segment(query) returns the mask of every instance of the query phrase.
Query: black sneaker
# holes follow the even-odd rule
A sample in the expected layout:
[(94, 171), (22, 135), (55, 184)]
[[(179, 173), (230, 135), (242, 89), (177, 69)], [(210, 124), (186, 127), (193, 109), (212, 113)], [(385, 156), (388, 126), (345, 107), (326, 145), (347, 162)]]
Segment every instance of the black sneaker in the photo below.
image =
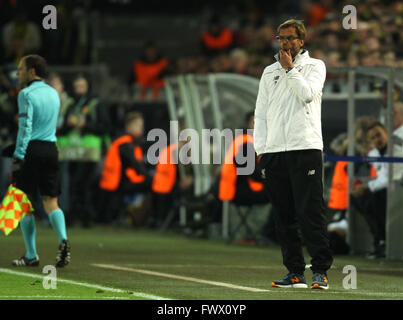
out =
[(386, 248), (385, 241), (380, 241), (379, 243), (375, 245), (374, 251), (370, 253), (366, 256), (368, 260), (369, 259), (373, 259), (384, 258), (386, 257), (385, 250), (386, 252)]
[(71, 249), (70, 244), (68, 240), (63, 240), (58, 249), (58, 253), (56, 257), (56, 267), (63, 267), (69, 264), (70, 260), (70, 251)]
[(329, 288), (328, 279), (326, 273), (314, 273), (312, 277), (312, 284), (311, 288), (314, 289), (319, 289), (326, 290)]
[(25, 256), (25, 255), (20, 258), (12, 261), (12, 265), (18, 267), (26, 266), (30, 266), (34, 267), (39, 265), (39, 258), (38, 254), (35, 258), (31, 259), (27, 259)]
[(284, 276), (281, 280), (275, 281), (273, 281), (271, 285), (272, 287), (285, 288), (305, 288), (309, 287), (307, 286), (305, 278), (303, 274), (289, 273), (288, 274)]

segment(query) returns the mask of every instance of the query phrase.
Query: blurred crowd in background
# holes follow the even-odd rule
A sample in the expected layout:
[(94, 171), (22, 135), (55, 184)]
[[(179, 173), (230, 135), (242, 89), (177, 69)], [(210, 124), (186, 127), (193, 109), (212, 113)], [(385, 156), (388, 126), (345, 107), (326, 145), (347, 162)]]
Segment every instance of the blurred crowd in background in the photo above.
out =
[[(341, 1), (324, 0), (316, 2), (301, 1), (300, 11), (297, 15), (305, 22), (307, 29), (306, 45), (312, 57), (322, 59), (328, 67), (352, 66), (383, 67), (403, 67), (403, 3), (396, 1)], [(266, 19), (263, 12), (256, 7), (246, 13), (240, 18), (224, 23), (216, 15), (211, 19), (208, 27), (202, 35), (201, 48), (201, 56), (183, 57), (177, 60), (177, 73), (232, 72), (260, 77), (264, 67), (274, 62), (274, 56), (278, 49), (278, 44), (275, 37), (277, 25), (273, 23), (274, 19)], [(357, 30), (353, 31), (344, 29), (341, 22), (343, 15), (341, 14), (343, 6), (348, 4), (356, 5), (358, 21)], [(222, 46), (208, 42), (207, 34), (219, 34), (227, 31), (230, 35), (225, 47), (223, 38)]]
[[(50, 64), (82, 65), (90, 63), (93, 58), (91, 52), (95, 32), (91, 23), (91, 14), (95, 12), (115, 14), (126, 12), (136, 15), (147, 14), (185, 14), (199, 15), (206, 22), (200, 26), (199, 34), (193, 36), (200, 39), (200, 47), (197, 54), (183, 56), (180, 51), (173, 56), (166, 57), (166, 52), (159, 52), (159, 43), (153, 39), (136, 39), (145, 42), (153, 40), (158, 56), (168, 58), (165, 74), (203, 73), (212, 72), (232, 72), (260, 77), (263, 68), (274, 61), (273, 55), (278, 51), (278, 44), (275, 37), (278, 24), (280, 18), (296, 18), (304, 20), (307, 30), (306, 45), (312, 56), (324, 60), (327, 66), (384, 66), (403, 67), (403, 2), (388, 0), (384, 1), (376, 0), (345, 1), (327, 0), (284, 1), (270, 6), (262, 1), (221, 1), (217, 3), (208, 0), (198, 7), (194, 1), (190, 1), (185, 4), (180, 1), (152, 7), (154, 1), (147, 1), (148, 4), (128, 0), (90, 1), (92, 0), (70, 1), (62, 0), (54, 2), (57, 9), (57, 30), (45, 30), (42, 26), (43, 14), (42, 9), (48, 2), (41, 0), (33, 1), (3, 0), (0, 3), (0, 13), (1, 41), (0, 60), (4, 62), (16, 62), (23, 54), (36, 52), (44, 56)], [(345, 5), (355, 5), (357, 12), (358, 23), (356, 30), (345, 30), (342, 24), (343, 16), (342, 10)], [(140, 55), (132, 59), (143, 59), (145, 55)]]

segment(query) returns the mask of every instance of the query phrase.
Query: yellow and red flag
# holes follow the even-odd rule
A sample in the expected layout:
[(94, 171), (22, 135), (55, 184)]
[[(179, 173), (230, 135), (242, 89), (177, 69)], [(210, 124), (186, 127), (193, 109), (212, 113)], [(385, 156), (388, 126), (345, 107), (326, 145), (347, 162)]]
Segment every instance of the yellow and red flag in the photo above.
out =
[(6, 236), (12, 231), (17, 228), (20, 220), (25, 217), (26, 213), (33, 211), (33, 207), (27, 195), (21, 190), (17, 188), (12, 185), (10, 185), (0, 206), (0, 229), (4, 232)]

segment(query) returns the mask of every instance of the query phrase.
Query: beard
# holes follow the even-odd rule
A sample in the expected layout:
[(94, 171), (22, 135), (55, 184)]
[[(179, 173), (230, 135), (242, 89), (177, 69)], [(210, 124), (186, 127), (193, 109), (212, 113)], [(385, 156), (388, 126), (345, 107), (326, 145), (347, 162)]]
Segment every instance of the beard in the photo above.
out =
[(281, 48), (281, 50), (285, 50), (286, 51), (290, 50), (290, 53), (293, 59), (300, 51), (301, 51), (302, 47), (298, 48), (290, 47), (283, 47), (285, 48)]

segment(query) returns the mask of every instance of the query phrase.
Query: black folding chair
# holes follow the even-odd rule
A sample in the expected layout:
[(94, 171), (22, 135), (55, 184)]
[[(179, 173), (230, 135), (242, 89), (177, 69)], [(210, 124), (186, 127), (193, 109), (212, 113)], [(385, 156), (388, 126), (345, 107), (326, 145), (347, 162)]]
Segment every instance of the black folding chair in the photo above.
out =
[(228, 241), (231, 242), (233, 241), (237, 233), (243, 228), (245, 229), (247, 237), (245, 238), (250, 239), (254, 237), (254, 232), (252, 228), (248, 222), (248, 219), (253, 210), (254, 206), (255, 205), (241, 205), (233, 203), (232, 202), (232, 207), (239, 218), (238, 224), (233, 228), (231, 228), (231, 221), (234, 219), (229, 219), (228, 237)]

